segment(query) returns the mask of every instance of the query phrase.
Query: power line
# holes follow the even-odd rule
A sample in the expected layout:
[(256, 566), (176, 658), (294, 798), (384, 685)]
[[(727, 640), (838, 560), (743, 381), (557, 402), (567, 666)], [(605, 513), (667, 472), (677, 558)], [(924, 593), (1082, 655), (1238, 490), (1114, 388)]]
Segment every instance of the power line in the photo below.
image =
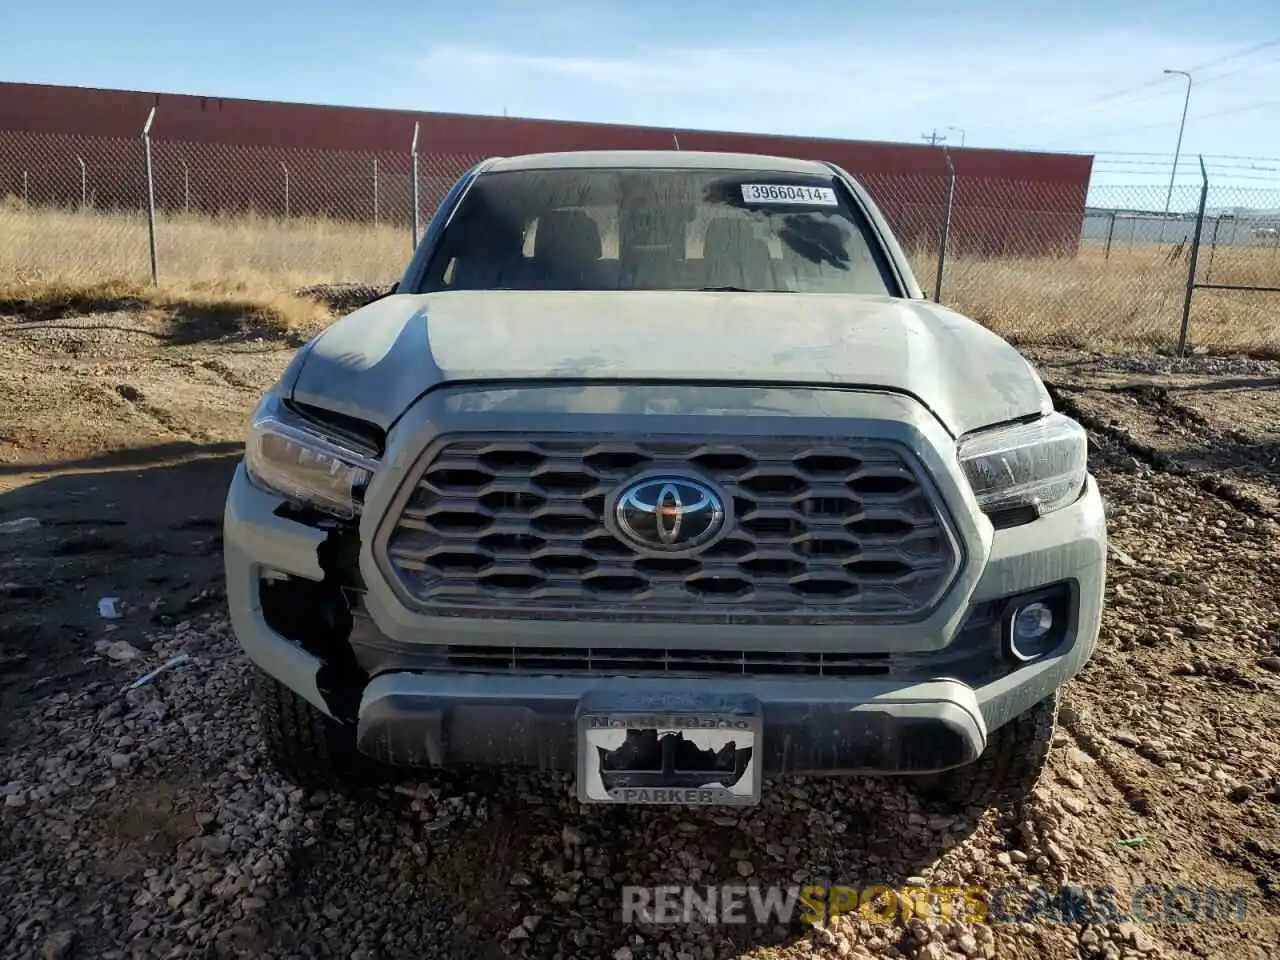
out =
[[(1163, 85), (1167, 79), (1164, 75), (1127, 88), (1105, 95), (1072, 107), (1068, 107), (1050, 114), (1046, 117), (1039, 118), (1038, 122), (1042, 124), (1051, 122), (1056, 119), (1078, 113), (1083, 109), (1093, 107), (1088, 112), (1096, 112), (1097, 106), (1152, 86)], [(1165, 91), (1159, 91), (1131, 102), (1143, 102), (1161, 94)]]
[(1189, 72), (1205, 69), (1228, 62), (1241, 56), (1245, 56), (1275, 46), (1280, 46), (1280, 36), (1256, 45), (1245, 50), (1225, 55), (1215, 60), (1205, 62), (1189, 68)]
[(1165, 83), (1165, 78), (1161, 76), (1121, 90), (1085, 102), (1058, 112), (1057, 116), (1075, 112), (1085, 107), (1107, 102), (1148, 87)]
[[(1091, 139), (1100, 139), (1145, 130), (1175, 126), (1178, 122), (1173, 117), (1169, 119), (1143, 124), (1119, 127), (1089, 135)], [(1216, 118), (1268, 107), (1280, 105), (1280, 100), (1270, 100), (1229, 108), (1225, 110), (1188, 116), (1188, 122)], [(1063, 142), (1063, 139), (1040, 146), (1041, 151)], [(1097, 151), (1077, 150), (1078, 153), (1088, 153)]]
[[(1238, 173), (1227, 171), (1215, 171), (1211, 169), (1208, 172), (1211, 178), (1216, 174), (1226, 180), (1242, 180), (1262, 182), (1274, 185), (1275, 189), (1268, 192), (1280, 193), (1280, 177), (1273, 175), (1268, 176)], [(1155, 176), (1152, 172), (1125, 170), (1127, 171), (1104, 171), (1097, 173), (1111, 177), (1141, 177), (1150, 175)], [(1198, 182), (1199, 176), (1195, 173), (1178, 174), (1182, 178), (1195, 178)], [(1143, 180), (1137, 182), (1133, 185), (1149, 185), (1155, 187), (1154, 183)], [(1157, 186), (1162, 191), (1167, 184), (1162, 183)]]
[[(1168, 151), (1092, 151), (1093, 155), (1100, 157), (1168, 157)], [(1259, 161), (1274, 162), (1280, 163), (1280, 157), (1232, 155), (1219, 155), (1206, 153), (1200, 155), (1206, 159), (1225, 160)]]
[[(1138, 125), (1128, 125), (1123, 128), (1117, 128), (1113, 131), (1089, 135), (1103, 137), (1125, 132), (1146, 130), (1175, 125), (1176, 120), (1170, 119)], [(1277, 101), (1267, 101), (1260, 103), (1228, 109), (1223, 111), (1197, 114), (1187, 117), (1188, 121), (1212, 118), (1238, 112), (1274, 105)], [(1149, 96), (1129, 101), (1128, 105), (1136, 105), (1153, 98)], [(1050, 141), (1049, 146), (1065, 142), (1066, 138)], [(1197, 89), (1206, 81), (1195, 81)]]
[[(1098, 105), (1083, 114), (1079, 114), (1079, 108), (1072, 108), (1049, 115), (1038, 122), (1049, 123), (1060, 118), (1068, 118), (1068, 123), (1079, 124), (1089, 122), (1095, 122), (1100, 119), (1105, 120), (1108, 113), (1121, 106), (1132, 107), (1159, 98), (1168, 96), (1176, 91), (1171, 87), (1162, 87), (1143, 96), (1132, 98), (1103, 109), (1100, 114)], [(1163, 84), (1169, 78), (1162, 76), (1122, 92), (1131, 93), (1143, 88)], [(1107, 97), (1102, 100), (1111, 100), (1115, 97)], [(1062, 142), (1062, 139), (1051, 142)], [(1100, 100), (1099, 105), (1104, 101)]]
[(1280, 99), (1277, 99), (1239, 106), (1220, 111), (1199, 115), (1191, 119), (1205, 119), (1225, 116), (1257, 109), (1280, 105)]
[[(1167, 188), (1167, 181), (1163, 174), (1153, 171), (1117, 170), (1098, 170), (1093, 173), (1094, 183), (1099, 179), (1125, 178), (1135, 182), (1148, 183), (1154, 187), (1159, 180), (1159, 188)], [(1211, 181), (1242, 180), (1270, 183), (1280, 189), (1280, 177), (1275, 172), (1249, 173), (1208, 168), (1207, 173)], [(1198, 170), (1181, 172), (1176, 177), (1177, 182), (1184, 184), (1202, 180)]]
[[(1280, 179), (1275, 175), (1280, 173), (1280, 168), (1259, 168), (1253, 171), (1207, 167), (1207, 171), (1211, 177), (1257, 179), (1280, 183)], [(1096, 168), (1092, 173), (1096, 176), (1123, 176), (1149, 178), (1153, 181), (1158, 178), (1163, 181), (1165, 177), (1165, 171), (1125, 169)], [(1199, 169), (1179, 171), (1176, 176), (1180, 179), (1199, 179), (1200, 174)]]
[[(1280, 178), (1269, 176), (1229, 174), (1209, 172), (1210, 187), (1224, 188), (1231, 187), (1241, 190), (1249, 190), (1265, 196), (1271, 201), (1268, 205), (1273, 205), (1280, 200)], [(1090, 182), (1090, 189), (1097, 190), (1118, 187), (1146, 189), (1154, 199), (1157, 193), (1163, 194), (1167, 188), (1167, 183), (1157, 183), (1152, 179), (1116, 173), (1103, 173)], [(1197, 175), (1180, 177), (1175, 186), (1175, 192), (1180, 191), (1184, 194), (1191, 189), (1198, 189), (1203, 183), (1202, 179)]]
[[(1114, 128), (1108, 131), (1090, 134), (1091, 138), (1103, 138), (1131, 132), (1172, 126), (1176, 126), (1178, 122), (1176, 118), (1169, 119), (1138, 125), (1128, 125), (1122, 128)], [(1042, 149), (1063, 143), (1065, 138), (1046, 144)], [(1081, 153), (1090, 151), (1077, 151)]]
[[(1160, 164), (1153, 161), (1149, 163), (1120, 165), (1113, 161), (1111, 162), (1095, 164), (1092, 169), (1096, 171), (1106, 170), (1111, 172), (1154, 173), (1158, 172), (1162, 174), (1172, 168), (1171, 164)], [(1280, 173), (1280, 165), (1243, 165), (1221, 164), (1206, 161), (1205, 165), (1207, 169), (1223, 172), (1261, 172)], [(1191, 164), (1180, 164), (1177, 173), (1199, 174), (1199, 163)]]
[(1266, 66), (1272, 63), (1280, 62), (1280, 57), (1275, 57), (1256, 63), (1250, 64), (1207, 77), (1202, 79), (1198, 78), (1195, 82), (1200, 86), (1211, 83), (1262, 67)]
[[(1040, 118), (1039, 123), (1047, 122), (1062, 116), (1075, 113), (1083, 109), (1112, 101), (1147, 88), (1164, 84), (1167, 78), (1164, 74), (1126, 88), (1099, 96), (1051, 114), (1046, 118)], [(1223, 64), (1240, 57), (1247, 56), (1274, 46), (1280, 46), (1280, 36), (1224, 55), (1218, 58), (1189, 67), (1187, 72), (1194, 72)], [(1005, 123), (1019, 122), (1018, 117), (1013, 121), (1005, 121)], [(1152, 98), (1148, 96), (1136, 102)]]
[[(1111, 158), (1169, 158), (1169, 151), (1117, 151), (1093, 150), (1091, 151), (1063, 151), (1069, 155), (1085, 155), (1094, 157), (1097, 163), (1118, 163), (1127, 161), (1116, 160)], [(1275, 163), (1280, 164), (1280, 156), (1228, 155), (1203, 153), (1196, 156), (1201, 156), (1207, 161), (1242, 161)], [(1194, 162), (1186, 157), (1180, 159), (1180, 164)], [(1172, 162), (1166, 159), (1162, 161), (1167, 165)]]
[[(1188, 121), (1215, 118), (1272, 106), (1280, 105), (1280, 100), (1269, 100), (1246, 105), (1242, 105), (1214, 112), (1193, 115), (1188, 117)], [(1121, 128), (1116, 128), (1101, 133), (1091, 134), (1092, 137), (1107, 137), (1130, 132), (1172, 126), (1176, 122), (1172, 119), (1139, 125), (1131, 125)]]
[[(1172, 161), (1166, 160), (1162, 161), (1153, 159), (1148, 160), (1116, 159), (1103, 158), (1094, 166), (1137, 166), (1148, 167), (1153, 166), (1167, 169), (1173, 166)], [(1225, 162), (1210, 160), (1209, 156), (1205, 154), (1204, 159), (1214, 166), (1221, 169), (1271, 169), (1271, 167), (1261, 166), (1255, 163)], [(1184, 167), (1198, 168), (1198, 162), (1189, 157), (1185, 156), (1178, 161), (1178, 167)], [(1280, 158), (1271, 158), (1269, 162), (1280, 164)], [(1274, 168), (1280, 170), (1280, 166)]]

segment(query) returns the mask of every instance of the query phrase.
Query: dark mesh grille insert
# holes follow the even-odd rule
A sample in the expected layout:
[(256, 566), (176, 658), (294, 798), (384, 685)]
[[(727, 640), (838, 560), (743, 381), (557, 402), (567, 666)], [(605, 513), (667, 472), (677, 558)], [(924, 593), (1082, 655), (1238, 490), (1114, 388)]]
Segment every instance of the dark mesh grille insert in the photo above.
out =
[[(827, 447), (806, 439), (770, 438), (718, 443), (676, 438), (630, 442), (580, 435), (513, 436), (491, 435), (448, 437), (426, 464), (388, 540), (385, 557), (394, 576), (418, 603), (438, 613), (617, 619), (680, 620), (735, 617), (745, 622), (912, 618), (928, 611), (956, 575), (959, 559), (954, 542), (910, 461), (894, 446), (857, 443)], [(726, 534), (690, 558), (645, 557), (609, 532), (604, 519), (606, 496), (642, 472), (655, 470), (707, 480), (732, 500), (733, 523)]]

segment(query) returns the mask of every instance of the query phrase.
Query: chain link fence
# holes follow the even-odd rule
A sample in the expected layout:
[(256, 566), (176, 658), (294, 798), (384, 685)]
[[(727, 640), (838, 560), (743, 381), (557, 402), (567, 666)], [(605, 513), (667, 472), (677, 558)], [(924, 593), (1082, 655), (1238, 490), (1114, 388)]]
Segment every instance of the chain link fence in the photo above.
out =
[[(910, 251), (915, 270), (925, 291), (936, 290), (938, 265), (943, 265), (940, 300), (1015, 341), (1097, 349), (1142, 347), (1161, 350), (1186, 347), (1183, 337), (1205, 349), (1280, 355), (1280, 258), (1280, 183), (1273, 189), (1205, 184), (1169, 189), (1167, 184), (1093, 187), (1083, 211), (1038, 185), (961, 178), (956, 186), (945, 259), (937, 245), (947, 228), (919, 228), (923, 243)], [(892, 183), (871, 192), (892, 195)], [(1203, 213), (1199, 208), (1200, 197), (1208, 197)]]
[[(1200, 222), (1199, 284), (1280, 287), (1280, 190), (1210, 187), (1202, 220), (1197, 213), (1202, 187), (1124, 186), (1085, 188), (1071, 185), (953, 176), (946, 158), (936, 176), (868, 174), (860, 176), (907, 250), (923, 290), (1014, 339), (1092, 347), (1114, 341), (1165, 347), (1177, 339), (1188, 283), (1189, 253)], [(251, 279), (295, 287), (324, 282), (386, 283), (398, 277), (432, 213), (456, 179), (482, 156), (431, 153), (425, 138), (399, 152), (333, 152), (176, 142), (151, 138), (157, 273), (161, 281)], [(61, 277), (87, 281), (149, 278), (148, 185), (143, 138), (113, 139), (0, 132), (0, 278)], [(1192, 327), (1193, 343), (1280, 350), (1280, 331), (1271, 319), (1280, 303), (1261, 290), (1205, 289), (1197, 294)]]
[[(149, 192), (143, 140), (48, 136), (0, 131), (0, 276), (70, 276), (88, 281), (150, 277), (148, 203), (153, 191), (156, 220), (157, 275), (164, 280), (211, 280), (232, 277), (257, 277), (295, 284), (332, 281), (383, 283), (398, 278), (411, 253), (416, 236), (457, 178), (481, 156), (400, 153), (309, 151), (151, 140), (152, 178)], [(414, 218), (415, 168), (418, 218)]]

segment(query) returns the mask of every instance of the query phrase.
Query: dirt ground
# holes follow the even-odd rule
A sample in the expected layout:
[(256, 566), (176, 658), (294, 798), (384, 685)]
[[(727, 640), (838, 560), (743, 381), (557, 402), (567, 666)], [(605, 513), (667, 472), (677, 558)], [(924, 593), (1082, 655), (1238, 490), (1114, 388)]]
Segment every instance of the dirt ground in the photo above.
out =
[[(294, 347), (252, 333), (181, 328), (158, 316), (119, 313), (33, 322), (0, 321), (0, 377), (4, 403), (0, 418), (0, 522), (31, 517), (41, 522), (34, 530), (3, 534), (0, 585), (0, 668), (0, 739), (19, 736), (30, 698), (71, 689), (103, 667), (103, 657), (94, 662), (94, 643), (115, 633), (131, 636), (144, 626), (168, 625), (220, 604), (220, 533), (223, 502), (255, 395), (278, 375)], [(121, 618), (107, 621), (99, 615), (98, 600), (111, 596), (123, 601)]]
[[(257, 333), (124, 313), (42, 320), (0, 320), (0, 865), (0, 957), (406, 956), (762, 957), (1274, 957), (1280, 954), (1280, 471), (1280, 364), (1202, 357), (1186, 363), (1029, 349), (1061, 406), (1090, 427), (1092, 465), (1107, 501), (1113, 548), (1099, 653), (1068, 690), (1049, 772), (1026, 808), (956, 820), (927, 815), (896, 785), (818, 781), (779, 785), (759, 810), (730, 818), (693, 812), (600, 812), (578, 806), (565, 781), (536, 777), (404, 787), (357, 799), (301, 794), (262, 766), (237, 651), (224, 622), (220, 545), (222, 503), (253, 401), (285, 365), (295, 346)], [(852, 917), (822, 928), (626, 928), (616, 908), (619, 884), (793, 883), (803, 876), (853, 884), (950, 883), (1019, 889), (1114, 885), (1122, 902), (1145, 884), (1184, 891), (1151, 909), (1161, 922), (875, 925)], [(1247, 917), (1209, 920), (1187, 898), (1208, 888), (1244, 892)], [(121, 700), (120, 687), (180, 651), (195, 660)], [(103, 618), (101, 599), (118, 598), (121, 616)]]

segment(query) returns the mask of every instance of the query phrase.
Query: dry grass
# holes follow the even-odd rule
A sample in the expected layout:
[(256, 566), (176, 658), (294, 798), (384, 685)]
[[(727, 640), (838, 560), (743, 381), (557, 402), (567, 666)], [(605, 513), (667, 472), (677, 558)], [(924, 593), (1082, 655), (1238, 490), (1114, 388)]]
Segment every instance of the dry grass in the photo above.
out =
[[(1188, 266), (1186, 254), (1171, 258), (1172, 248), (1153, 245), (1114, 250), (1106, 260), (1100, 247), (1084, 246), (1076, 257), (986, 260), (964, 257), (949, 259), (944, 271), (943, 302), (976, 319), (1016, 343), (1053, 344), (1100, 350), (1165, 350), (1176, 344), (1182, 317)], [(1244, 353), (1271, 357), (1280, 356), (1280, 293), (1197, 290), (1192, 301), (1189, 342), (1217, 353)], [(1280, 255), (1269, 249), (1219, 247), (1210, 259), (1207, 247), (1201, 250), (1197, 273), (1202, 282), (1280, 286)], [(937, 253), (912, 257), (923, 287), (932, 295)]]
[[(160, 286), (150, 285), (146, 219), (135, 214), (26, 209), (0, 204), (0, 302), (24, 301), (28, 311), (65, 311), (110, 303), (135, 302), (162, 309), (239, 311), (260, 325), (307, 332), (329, 320), (325, 309), (293, 292), (310, 284), (333, 282), (387, 283), (399, 275), (411, 252), (408, 229), (317, 220), (282, 220), (259, 217), (161, 217), (156, 228)], [(1170, 260), (1170, 248), (1117, 246), (1106, 261), (1099, 246), (1084, 247), (1076, 258), (1000, 259), (953, 258), (946, 266), (942, 300), (1018, 343), (1055, 343), (1096, 349), (1165, 350), (1177, 340), (1186, 280), (1186, 257)], [(1280, 294), (1197, 291), (1192, 306), (1190, 342), (1214, 351), (1280, 356)], [(1211, 254), (1202, 248), (1200, 277), (1224, 283), (1280, 284), (1280, 252), (1269, 249), (1220, 247)], [(913, 258), (922, 286), (931, 294), (937, 255), (923, 252)]]
[[(158, 272), (162, 278), (213, 281), (236, 277), (244, 281), (263, 279), (278, 287), (294, 288), (313, 283), (351, 281), (382, 282), (398, 278), (411, 253), (410, 231), (320, 219), (276, 219), (250, 215), (231, 217), (173, 216), (160, 214), (156, 223)], [(129, 213), (77, 212), (72, 210), (0, 208), (0, 276), (71, 277), (88, 281), (112, 280), (123, 276), (145, 278), (149, 275), (148, 231), (145, 216)]]
[(319, 329), (332, 318), (324, 306), (294, 291), (314, 283), (375, 278), (382, 281), (398, 276), (409, 254), (410, 240), (406, 232), (319, 220), (282, 221), (259, 217), (161, 217), (157, 224), (158, 285), (151, 284), (147, 219), (135, 214), (23, 209), (13, 203), (0, 206), (0, 308), (19, 309), (25, 315), (50, 316), (74, 312), (140, 306), (187, 317), (238, 315), (247, 326), (305, 334)]
[(49, 319), (71, 315), (127, 309), (151, 310), (185, 323), (200, 323), (212, 330), (249, 332), (298, 338), (318, 331), (333, 319), (328, 309), (320, 303), (259, 279), (227, 278), (220, 280), (167, 280), (156, 286), (139, 278), (81, 279), (67, 274), (46, 278), (0, 276), (0, 314), (10, 312), (32, 319)]

